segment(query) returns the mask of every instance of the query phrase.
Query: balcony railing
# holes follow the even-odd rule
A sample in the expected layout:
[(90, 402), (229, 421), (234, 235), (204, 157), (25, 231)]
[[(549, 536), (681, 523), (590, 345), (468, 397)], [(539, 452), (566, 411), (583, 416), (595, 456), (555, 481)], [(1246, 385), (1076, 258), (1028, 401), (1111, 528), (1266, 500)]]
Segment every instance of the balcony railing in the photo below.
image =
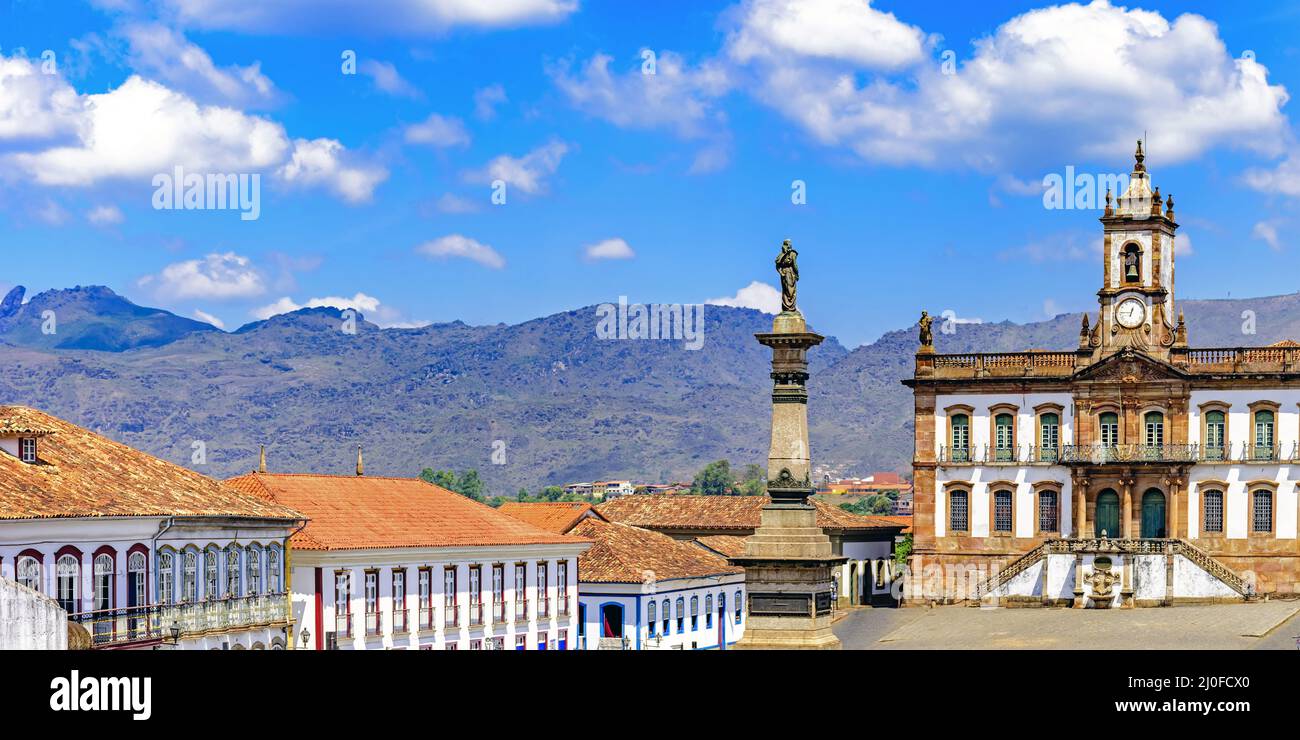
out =
[(433, 630), (435, 627), (435, 608), (428, 606), (423, 606), (418, 609), (419, 629), (424, 630)]
[(557, 601), (557, 615), (560, 617), (568, 617), (570, 614), (570, 600), (566, 595), (558, 598)]
[(1236, 446), (1209, 446), (1201, 448), (1200, 461), (1215, 463), (1290, 463), (1300, 461), (1300, 444), (1266, 446), (1243, 444)]
[(409, 629), (409, 611), (406, 607), (393, 610), (393, 633), (406, 633)]
[(468, 624), (471, 626), (481, 626), (484, 622), (483, 618), (484, 614), (483, 604), (481, 602), (477, 603), (472, 602), (467, 605), (468, 611)]
[(365, 622), (366, 634), (371, 636), (381, 634), (381, 617), (379, 611), (365, 613)]
[(91, 635), (92, 647), (108, 647), (171, 638), (174, 625), (185, 637), (211, 632), (243, 629), (288, 623), (286, 595), (281, 593), (206, 600), (198, 602), (113, 609), (69, 614), (69, 620), (84, 625)]
[(444, 606), (444, 627), (455, 627), (459, 626), (459, 606), (455, 604), (449, 604)]
[(986, 445), (981, 447), (957, 448), (941, 446), (937, 456), (937, 462), (946, 465), (1007, 465), (1030, 464), (1054, 464), (1060, 461), (1060, 447), (1041, 447), (1034, 445), (1021, 445), (1013, 447), (995, 447), (991, 449)]
[(492, 621), (498, 624), (506, 622), (506, 605), (504, 601), (497, 601), (492, 603)]
[(335, 632), (337, 637), (351, 637), (353, 634), (352, 616), (350, 612), (340, 613), (336, 612), (335, 619)]
[(537, 618), (542, 619), (550, 617), (550, 601), (549, 597), (542, 596), (537, 601)]
[(514, 602), (514, 615), (515, 621), (526, 621), (528, 617), (528, 599), (516, 599)]
[(1140, 463), (1144, 462), (1165, 463), (1187, 463), (1199, 461), (1199, 446), (1192, 444), (1167, 445), (1122, 444), (1120, 445), (1067, 445), (1062, 448), (1061, 462), (1071, 464)]

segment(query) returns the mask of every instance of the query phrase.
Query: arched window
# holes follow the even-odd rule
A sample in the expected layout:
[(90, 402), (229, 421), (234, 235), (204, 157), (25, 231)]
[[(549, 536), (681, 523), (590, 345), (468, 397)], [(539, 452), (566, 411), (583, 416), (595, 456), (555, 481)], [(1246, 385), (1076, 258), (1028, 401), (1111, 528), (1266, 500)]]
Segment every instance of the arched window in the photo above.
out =
[(993, 529), (995, 533), (1011, 534), (1013, 527), (1013, 493), (1009, 490), (999, 490), (994, 492), (993, 507)]
[(1252, 531), (1256, 533), (1273, 533), (1273, 492), (1268, 489), (1257, 489), (1252, 494)]
[(964, 462), (969, 461), (970, 435), (970, 417), (966, 414), (958, 414), (951, 417), (951, 460), (955, 462)]
[[(281, 553), (278, 546), (272, 546), (266, 551), (267, 561), (267, 593), (282, 593), (283, 589), (281, 570)], [(501, 598), (504, 599), (504, 571), (494, 569), (494, 589), (501, 594)], [(498, 577), (500, 582), (498, 587)]]
[(75, 555), (61, 555), (56, 562), (56, 593), (60, 607), (70, 614), (80, 612), (78, 595), (79, 579), (79, 560)]
[(1158, 454), (1159, 450), (1164, 444), (1164, 416), (1162, 412), (1153, 411), (1145, 414), (1144, 418), (1145, 432), (1145, 443), (1149, 449), (1150, 454)]
[(1106, 447), (1116, 447), (1119, 443), (1119, 434), (1118, 415), (1113, 412), (1106, 412), (1099, 415), (1099, 427), (1101, 444)]
[(182, 554), (181, 599), (183, 603), (194, 603), (198, 600), (197, 583), (198, 554), (195, 550), (187, 549)]
[(1205, 412), (1205, 456), (1207, 460), (1221, 460), (1225, 459), (1226, 424), (1225, 413), (1219, 410)]
[(736, 590), (735, 595), (734, 607), (735, 613), (735, 623), (740, 624), (742, 620), (743, 610), (743, 596), (741, 590)]
[(247, 571), (245, 579), (245, 591), (247, 595), (255, 595), (260, 593), (261, 578), (260, 563), (260, 551), (254, 546), (249, 545), (246, 549), (245, 556), (246, 567)]
[(135, 607), (142, 607), (148, 604), (147, 587), (147, 569), (145, 552), (135, 551), (128, 554), (128, 606)]
[(698, 595), (692, 595), (690, 602), (691, 631), (698, 631), (699, 599)]
[(1210, 490), (1203, 493), (1203, 523), (1202, 530), (1207, 533), (1223, 533), (1223, 492), (1216, 490)]
[(215, 599), (221, 596), (219, 571), (220, 551), (213, 547), (209, 547), (204, 553), (204, 599)]
[(713, 625), (713, 596), (711, 593), (706, 595), (705, 602), (705, 612), (706, 628), (711, 629)]
[(240, 560), (238, 547), (232, 544), (226, 549), (226, 582), (225, 586), (226, 590), (225, 595), (228, 597), (238, 597), (240, 593), (239, 580), (240, 582)]
[(1059, 501), (1058, 492), (1053, 490), (1040, 490), (1038, 494), (1038, 504), (1039, 526), (1040, 532), (1054, 533), (1059, 531)]
[(1122, 256), (1121, 274), (1123, 275), (1125, 283), (1140, 283), (1142, 279), (1142, 251), (1140, 246), (1134, 242), (1124, 245)]
[(969, 528), (969, 500), (967, 491), (954, 489), (948, 492), (949, 504), (949, 531), (955, 533), (967, 532)]
[(1014, 460), (1014, 417), (1008, 413), (1000, 413), (995, 416), (994, 423), (994, 461), (1005, 462)]
[(174, 553), (169, 550), (159, 551), (158, 562), (158, 602), (164, 605), (173, 603), (175, 598), (175, 562)]
[(41, 563), (33, 556), (20, 556), (16, 562), (17, 581), (24, 586), (38, 592), (42, 592), (41, 583)]
[(647, 603), (647, 615), (648, 633), (652, 638), (656, 632), (656, 603), (652, 600)]
[(685, 603), (684, 598), (678, 597), (676, 600), (676, 630), (679, 635), (685, 632)]
[(666, 635), (670, 634), (670, 621), (671, 617), (670, 606), (670, 602), (666, 599), (664, 599), (661, 604), (662, 634)]
[(1271, 460), (1274, 456), (1274, 413), (1269, 410), (1260, 410), (1255, 412), (1253, 459), (1260, 460)]
[(94, 590), (94, 611), (113, 609), (113, 594), (115, 570), (114, 557), (108, 554), (100, 554), (93, 560)]

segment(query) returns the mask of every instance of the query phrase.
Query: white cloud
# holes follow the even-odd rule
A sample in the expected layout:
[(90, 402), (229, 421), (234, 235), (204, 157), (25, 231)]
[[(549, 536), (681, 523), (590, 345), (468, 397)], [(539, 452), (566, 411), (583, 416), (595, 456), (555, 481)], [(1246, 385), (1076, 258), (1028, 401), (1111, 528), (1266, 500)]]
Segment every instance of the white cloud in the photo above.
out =
[(502, 269), (505, 265), (505, 259), (494, 249), (490, 246), (459, 234), (452, 234), (421, 244), (416, 248), (416, 252), (427, 256), (441, 259), (462, 258), (471, 260), (491, 269)]
[(406, 143), (425, 144), (438, 148), (462, 147), (470, 145), (470, 137), (461, 120), (454, 117), (446, 117), (434, 113), (422, 122), (407, 126), (403, 132)]
[(654, 74), (645, 74), (641, 57), (621, 76), (609, 70), (612, 57), (602, 54), (594, 55), (576, 76), (570, 74), (569, 63), (563, 61), (548, 70), (555, 83), (578, 109), (623, 128), (644, 129), (666, 128), (684, 137), (693, 138), (715, 132), (725, 124), (725, 117), (714, 103), (730, 89), (731, 83), (724, 66), (712, 59), (692, 68), (679, 55), (669, 50), (656, 53)]
[(129, 44), (128, 60), (132, 68), (200, 99), (240, 106), (269, 104), (279, 96), (274, 84), (261, 72), (259, 64), (218, 68), (205, 50), (188, 40), (179, 32), (157, 23), (132, 23), (121, 28), (120, 33)]
[(1184, 232), (1176, 235), (1175, 242), (1175, 247), (1174, 251), (1175, 257), (1188, 257), (1194, 254), (1192, 242), (1188, 233)]
[(104, 226), (120, 224), (124, 221), (124, 216), (120, 209), (114, 205), (100, 205), (93, 208), (87, 212), (86, 217), (89, 223), (98, 226)]
[(314, 140), (296, 139), (291, 159), (276, 172), (284, 182), (306, 185), (324, 185), (351, 204), (369, 201), (375, 188), (389, 176), (387, 170), (376, 165), (354, 163), (341, 143), (333, 139), (319, 138)]
[(109, 179), (134, 179), (147, 184), (156, 173), (171, 173), (176, 166), (198, 173), (256, 173), (277, 167), (284, 182), (326, 186), (350, 202), (365, 201), (388, 173), (381, 166), (360, 164), (336, 139), (290, 140), (279, 123), (229, 107), (202, 104), (159, 83), (134, 74), (119, 86), (104, 93), (79, 96), (60, 76), (42, 74), (23, 57), (0, 58), (0, 142), (10, 143), (0, 155), (0, 176), (11, 179), (24, 175), (41, 185), (57, 187), (87, 187)]
[(562, 141), (554, 140), (531, 151), (522, 157), (517, 158), (506, 155), (501, 155), (493, 159), (482, 169), (466, 173), (466, 179), (472, 182), (489, 183), (497, 180), (501, 180), (527, 194), (537, 194), (545, 191), (546, 187), (545, 179), (556, 172), (569, 147)]
[(476, 212), (481, 209), (479, 203), (467, 198), (450, 193), (444, 193), (436, 202), (435, 207), (439, 212), (453, 214), (460, 214)]
[(898, 21), (893, 14), (873, 9), (870, 0), (755, 0), (744, 5), (744, 21), (729, 39), (730, 54), (739, 61), (748, 61), (757, 57), (772, 58), (790, 54), (847, 61), (867, 68), (890, 69), (918, 63), (924, 58), (926, 37), (919, 28)]
[(368, 59), (361, 62), (359, 69), (362, 73), (372, 78), (376, 88), (383, 92), (393, 96), (413, 98), (420, 98), (424, 96), (419, 90), (400, 75), (393, 64), (376, 60)]
[(250, 259), (231, 252), (207, 254), (204, 258), (183, 261), (168, 265), (160, 273), (139, 278), (138, 286), (150, 290), (159, 298), (175, 300), (190, 299), (215, 299), (220, 300), (257, 297), (266, 291), (263, 275), (252, 266)]
[(611, 259), (620, 260), (631, 259), (635, 257), (635, 252), (623, 238), (610, 238), (587, 246), (584, 251), (585, 257), (589, 260), (607, 260)]
[(199, 309), (195, 309), (193, 313), (194, 317), (201, 321), (208, 323), (220, 329), (224, 330), (225, 326), (224, 322), (215, 316)]
[(181, 23), (193, 27), (282, 34), (291, 28), (294, 33), (367, 32), (404, 36), (438, 34), (457, 26), (488, 28), (517, 26), (558, 22), (577, 10), (578, 0), (373, 0), (367, 3), (357, 3), (352, 0), (218, 0), (162, 0), (168, 9)]
[(473, 97), (475, 105), (475, 114), (478, 119), (486, 121), (496, 117), (496, 107), (507, 102), (506, 92), (501, 84), (494, 84), (487, 87), (477, 90)]
[(48, 225), (55, 226), (59, 226), (65, 223), (69, 219), (69, 214), (60, 204), (53, 200), (48, 198), (33, 210), (33, 213), (37, 219)]
[(710, 299), (705, 304), (756, 309), (765, 313), (776, 314), (781, 311), (781, 292), (769, 284), (758, 281), (753, 281), (749, 285), (738, 290), (735, 296)]
[(1247, 185), (1258, 191), (1270, 193), (1277, 193), (1293, 197), (1300, 197), (1300, 151), (1294, 151), (1274, 169), (1268, 170), (1256, 168), (1248, 170), (1243, 178)]
[[(898, 164), (959, 164), (982, 171), (997, 171), (1018, 165), (1127, 156), (1142, 131), (1153, 126), (1148, 163), (1183, 161), (1216, 146), (1241, 146), (1272, 154), (1280, 153), (1287, 131), (1285, 88), (1268, 83), (1268, 70), (1253, 59), (1232, 59), (1213, 22), (1189, 13), (1170, 22), (1156, 12), (1115, 7), (1104, 1), (1053, 6), (1018, 15), (974, 43), (975, 53), (947, 75), (939, 61), (919, 59), (914, 52), (920, 31), (858, 2), (822, 0), (786, 14), (778, 2), (751, 0), (738, 13), (728, 43), (728, 54), (754, 73), (758, 98), (793, 120), (823, 144), (847, 147), (866, 160)], [(825, 26), (824, 11), (852, 5), (858, 9), (838, 21), (850, 30), (864, 23), (877, 29), (867, 36), (802, 36), (797, 32)], [(890, 43), (874, 49), (880, 38)]]
[(302, 303), (298, 303), (288, 296), (282, 297), (273, 303), (251, 310), (249, 314), (258, 319), (264, 320), (272, 316), (291, 312), (306, 308), (330, 307), (340, 310), (352, 309), (363, 315), (365, 319), (383, 328), (412, 328), (425, 325), (429, 322), (415, 321), (404, 318), (401, 312), (385, 304), (378, 298), (358, 291), (353, 297), (328, 296), (311, 298)]
[(1272, 222), (1265, 221), (1261, 221), (1256, 223), (1252, 229), (1252, 237), (1263, 241), (1274, 251), (1281, 251), (1281, 245), (1276, 224)]

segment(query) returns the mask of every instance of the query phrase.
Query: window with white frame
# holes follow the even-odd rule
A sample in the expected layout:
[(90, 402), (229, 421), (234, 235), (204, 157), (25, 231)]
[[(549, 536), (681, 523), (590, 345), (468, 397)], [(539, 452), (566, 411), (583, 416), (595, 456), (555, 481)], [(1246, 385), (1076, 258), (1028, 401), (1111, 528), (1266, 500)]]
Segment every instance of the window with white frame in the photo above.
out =
[(128, 554), (128, 598), (132, 600), (129, 606), (143, 606), (147, 604), (147, 598), (146, 559), (144, 553), (138, 551)]
[(670, 601), (666, 599), (664, 599), (661, 604), (662, 635), (670, 635), (670, 624), (671, 620)]
[(378, 571), (369, 570), (364, 573), (364, 604), (366, 619), (366, 626), (368, 634), (378, 634), (379, 630), (379, 605), (378, 582)]
[(56, 559), (56, 587), (57, 599), (61, 607), (70, 614), (80, 612), (78, 593), (80, 568), (78, 558), (68, 553)]
[(174, 570), (175, 564), (173, 553), (169, 550), (159, 551), (158, 562), (158, 602), (164, 605), (173, 603), (174, 598), (174, 582), (175, 574)]
[(41, 566), (39, 561), (35, 558), (31, 556), (22, 556), (17, 560), (16, 569), (18, 582), (24, 586), (38, 592), (42, 592), (41, 583)]
[(246, 547), (245, 558), (246, 569), (245, 586), (247, 595), (257, 595), (261, 590), (260, 550), (252, 546)]
[(232, 544), (226, 551), (226, 596), (231, 597), (236, 597), (240, 595), (240, 588), (239, 584), (240, 576), (240, 564), (239, 549)]
[(706, 629), (711, 629), (713, 625), (713, 595), (710, 593), (706, 595), (705, 602), (705, 615)]
[(187, 603), (193, 603), (197, 601), (197, 553), (192, 550), (187, 550), (182, 553), (181, 601)]
[(221, 594), (220, 589), (219, 567), (220, 551), (210, 547), (204, 554), (204, 598), (209, 599), (219, 598)]
[(30, 437), (20, 438), (20, 461), (31, 464), (37, 462), (37, 442), (36, 438)]
[(405, 632), (407, 628), (406, 583), (406, 568), (394, 567), (391, 572), (391, 579), (393, 619), (394, 631)]
[(656, 633), (656, 603), (652, 600), (647, 603), (647, 615), (648, 633), (650, 637), (654, 637)]
[(699, 605), (699, 599), (698, 595), (692, 595), (690, 602), (691, 631), (698, 631)]
[(351, 571), (337, 571), (335, 575), (335, 590), (334, 601), (336, 625), (335, 630), (339, 635), (351, 636)]
[(742, 620), (743, 610), (743, 598), (741, 590), (736, 590), (735, 595), (734, 607), (735, 613), (735, 623), (740, 624)]
[(267, 589), (268, 593), (281, 593), (283, 588), (282, 584), (281, 563), (281, 553), (279, 547), (272, 547), (267, 550)]
[(418, 602), (420, 625), (421, 629), (432, 629), (433, 623), (432, 568), (424, 567), (418, 570)]
[(113, 556), (106, 554), (100, 554), (95, 558), (93, 566), (94, 570), (94, 610), (99, 611), (113, 608), (113, 594), (115, 570)]
[(684, 598), (678, 597), (675, 604), (676, 610), (676, 631), (678, 635), (684, 633), (685, 621), (685, 605)]

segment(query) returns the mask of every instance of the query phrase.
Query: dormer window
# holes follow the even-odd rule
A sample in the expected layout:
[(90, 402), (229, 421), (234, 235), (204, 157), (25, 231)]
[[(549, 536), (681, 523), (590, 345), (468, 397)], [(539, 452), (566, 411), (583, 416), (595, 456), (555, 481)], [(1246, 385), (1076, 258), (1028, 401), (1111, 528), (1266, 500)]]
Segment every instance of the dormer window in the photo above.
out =
[(32, 464), (37, 463), (37, 441), (35, 437), (24, 437), (19, 439), (19, 458), (22, 462)]

